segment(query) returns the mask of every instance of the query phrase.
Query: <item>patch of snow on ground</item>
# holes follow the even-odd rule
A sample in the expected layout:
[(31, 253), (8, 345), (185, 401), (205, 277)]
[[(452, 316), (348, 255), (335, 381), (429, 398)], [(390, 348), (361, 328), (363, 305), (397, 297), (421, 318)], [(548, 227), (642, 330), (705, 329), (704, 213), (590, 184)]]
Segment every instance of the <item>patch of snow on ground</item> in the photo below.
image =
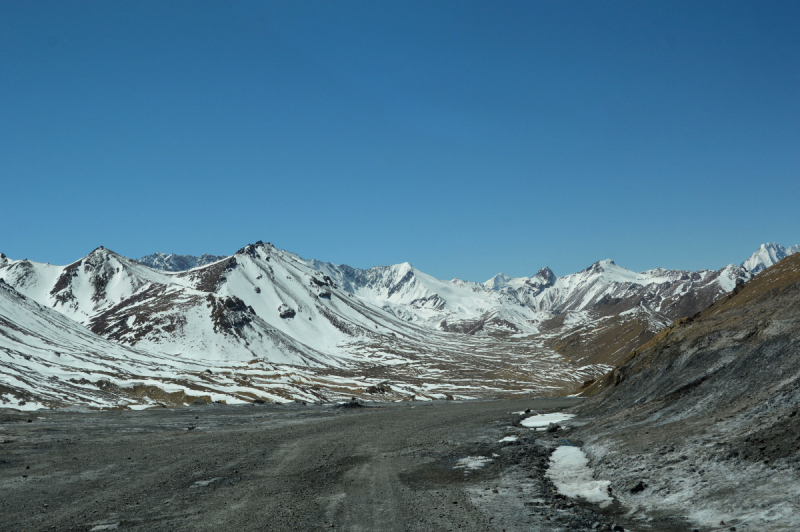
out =
[(499, 442), (512, 442), (517, 441), (518, 438), (515, 436), (507, 436), (499, 440)]
[(457, 461), (456, 468), (463, 468), (467, 470), (474, 470), (479, 469), (483, 467), (488, 463), (494, 461), (490, 458), (479, 456), (468, 456)]
[(101, 525), (94, 526), (94, 527), (90, 529), (90, 532), (95, 532), (107, 530), (114, 530), (118, 529), (120, 523), (116, 521), (116, 523)]
[(218, 477), (207, 480), (203, 480), (194, 482), (194, 483), (190, 488), (204, 487), (209, 485), (214, 482), (221, 479), (221, 477)]
[(593, 479), (593, 470), (588, 466), (589, 460), (580, 448), (572, 446), (559, 446), (550, 457), (550, 464), (546, 474), (552, 481), (559, 493), (572, 498), (580, 497), (591, 503), (599, 504), (601, 508), (607, 506), (613, 501), (608, 493), (609, 481)]
[(575, 415), (559, 412), (553, 413), (529, 416), (520, 422), (522, 426), (535, 429), (540, 428), (546, 428), (551, 423), (556, 423), (570, 419)]

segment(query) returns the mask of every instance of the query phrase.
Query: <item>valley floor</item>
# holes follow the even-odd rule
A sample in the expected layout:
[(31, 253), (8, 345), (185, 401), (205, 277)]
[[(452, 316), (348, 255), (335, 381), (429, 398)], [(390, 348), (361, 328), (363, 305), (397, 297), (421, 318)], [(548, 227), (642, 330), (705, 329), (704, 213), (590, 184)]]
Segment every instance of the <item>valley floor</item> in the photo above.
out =
[(645, 524), (625, 522), (625, 510), (616, 502), (604, 509), (559, 496), (545, 474), (553, 448), (570, 443), (562, 433), (536, 432), (518, 425), (520, 410), (559, 411), (576, 404), (577, 398), (524, 399), (387, 403), (358, 408), (336, 408), (330, 405), (211, 405), (137, 411), (71, 412), (62, 410), (27, 413), (0, 411), (0, 528), (11, 531), (68, 530), (215, 530), (284, 530), (417, 531), (450, 530), (485, 531), (545, 531), (609, 529), (612, 523), (621, 523), (626, 529), (659, 531), (690, 530), (685, 524), (665, 518)]

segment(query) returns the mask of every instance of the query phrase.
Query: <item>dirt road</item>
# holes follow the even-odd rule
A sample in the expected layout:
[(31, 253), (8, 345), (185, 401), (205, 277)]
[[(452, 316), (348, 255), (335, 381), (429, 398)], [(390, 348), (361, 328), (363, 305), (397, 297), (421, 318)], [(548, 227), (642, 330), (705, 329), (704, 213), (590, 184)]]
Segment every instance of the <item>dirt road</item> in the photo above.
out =
[[(514, 412), (528, 407), (544, 412), (561, 410), (576, 403), (574, 399), (459, 401), (393, 403), (374, 408), (335, 408), (329, 405), (211, 405), (169, 409), (84, 413), (62, 411), (30, 414), (0, 413), (0, 529), (4, 531), (51, 530), (250, 531), (316, 530), (383, 531), (591, 530), (595, 521), (606, 527), (614, 516), (594, 514), (592, 508), (575, 504), (556, 496), (542, 473), (555, 437), (512, 426)], [(470, 459), (484, 459), (482, 468), (461, 467)], [(517, 441), (498, 442), (507, 435), (517, 435)]]

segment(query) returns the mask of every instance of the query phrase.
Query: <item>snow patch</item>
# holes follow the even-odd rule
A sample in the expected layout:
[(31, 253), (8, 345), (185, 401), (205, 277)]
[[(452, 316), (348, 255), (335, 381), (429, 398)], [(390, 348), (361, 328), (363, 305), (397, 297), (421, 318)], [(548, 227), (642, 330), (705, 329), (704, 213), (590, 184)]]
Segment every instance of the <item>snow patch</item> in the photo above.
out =
[(91, 531), (90, 532), (102, 531), (107, 530), (114, 530), (118, 529), (120, 523), (116, 521), (116, 523), (100, 525), (95, 526), (89, 530)]
[(552, 481), (559, 493), (572, 498), (582, 498), (591, 503), (597, 504), (602, 508), (607, 506), (613, 501), (608, 493), (609, 481), (593, 479), (593, 472), (589, 465), (589, 461), (585, 454), (580, 448), (572, 446), (559, 446), (550, 457), (550, 464), (546, 474)]
[(207, 486), (221, 479), (221, 477), (217, 477), (211, 479), (198, 481), (194, 482), (194, 484), (189, 488), (194, 488), (203, 487)]
[(493, 461), (491, 458), (479, 456), (468, 456), (457, 461), (456, 468), (463, 468), (468, 471), (471, 470), (476, 470), (484, 467), (488, 463)]
[(572, 418), (575, 415), (561, 412), (553, 412), (555, 413), (544, 414), (531, 416), (521, 421), (522, 426), (535, 429), (548, 427), (550, 423), (558, 423)]

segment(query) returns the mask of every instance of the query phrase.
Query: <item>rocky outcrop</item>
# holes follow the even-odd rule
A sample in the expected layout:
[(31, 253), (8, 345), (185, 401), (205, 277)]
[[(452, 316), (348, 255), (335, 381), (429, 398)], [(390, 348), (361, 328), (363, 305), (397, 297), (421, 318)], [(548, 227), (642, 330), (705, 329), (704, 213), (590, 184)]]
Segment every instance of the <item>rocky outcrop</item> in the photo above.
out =
[(158, 252), (138, 259), (138, 262), (142, 264), (157, 270), (168, 271), (172, 272), (183, 271), (202, 266), (224, 259), (226, 257), (208, 254), (198, 256), (169, 254)]

